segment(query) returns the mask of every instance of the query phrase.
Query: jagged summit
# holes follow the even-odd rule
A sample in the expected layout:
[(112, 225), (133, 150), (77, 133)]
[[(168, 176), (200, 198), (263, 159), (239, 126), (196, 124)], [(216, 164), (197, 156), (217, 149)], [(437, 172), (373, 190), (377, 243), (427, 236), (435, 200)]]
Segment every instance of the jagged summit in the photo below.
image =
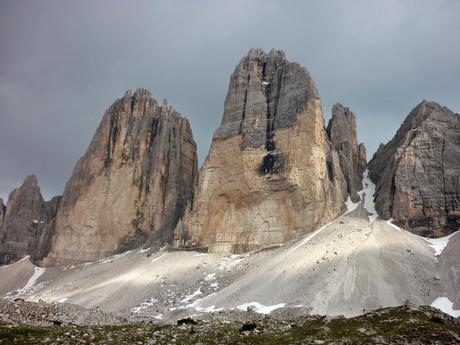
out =
[(350, 197), (353, 202), (358, 202), (360, 198), (357, 192), (362, 189), (363, 172), (365, 171), (367, 165), (366, 158), (366, 150), (363, 143), (358, 145), (357, 136), (357, 129), (356, 118), (353, 112), (348, 108), (337, 102), (332, 109), (332, 116), (328, 123), (326, 130), (328, 136), (339, 156), (341, 168), (347, 183), (347, 190)]
[(52, 206), (55, 201), (44, 201), (35, 175), (31, 175), (26, 177), (22, 185), (14, 190), (10, 193), (6, 207), (3, 204), (3, 200), (0, 201), (0, 265), (10, 263), (16, 261), (29, 254), (35, 248), (37, 239), (45, 225), (54, 217), (55, 213)]
[(415, 129), (420, 126), (426, 121), (436, 121), (445, 122), (445, 120), (455, 122), (455, 118), (459, 116), (446, 107), (439, 104), (438, 102), (424, 100), (415, 106), (405, 119), (393, 138), (384, 146), (391, 146), (400, 143), (405, 134), (411, 130)]
[(23, 183), (23, 186), (38, 186), (38, 182), (36, 177), (33, 173), (32, 175), (28, 175), (25, 179)]
[(241, 59), (231, 76), (227, 95), (224, 106), (224, 113), (220, 127), (215, 131), (214, 139), (225, 139), (238, 134), (243, 134), (243, 146), (256, 148), (264, 144), (270, 152), (275, 147), (273, 133), (278, 129), (295, 125), (297, 115), (304, 108), (307, 101), (319, 98), (315, 84), (306, 69), (295, 63), (287, 61), (284, 51), (273, 49), (268, 53), (261, 49), (251, 49), (247, 55)]
[(129, 90), (109, 107), (85, 154), (78, 162), (71, 178), (66, 185), (55, 223), (47, 229), (48, 234), (42, 237), (44, 242), (39, 245), (42, 249), (36, 260), (44, 265), (71, 264), (98, 259), (139, 246), (147, 242), (158, 246), (171, 241), (174, 228), (192, 194), (193, 183), (197, 169), (196, 146), (188, 120), (170, 106), (164, 100), (161, 106), (152, 96), (151, 92), (145, 89), (138, 89), (133, 93)]
[(306, 70), (297, 63), (289, 62), (283, 52), (274, 50), (268, 53), (260, 49), (252, 49), (238, 64), (231, 76), (220, 127), (216, 130), (209, 154), (201, 170), (191, 206), (176, 231), (177, 246), (206, 246), (210, 251), (223, 252), (243, 252), (285, 242), (309, 232), (335, 217), (343, 211), (346, 194), (346, 183), (340, 168), (338, 156), (328, 139), (323, 125), (324, 121), (319, 98), (314, 82)]
[(412, 110), (394, 136), (387, 144), (381, 145), (369, 163), (370, 178), (376, 183), (376, 206), (379, 213), (384, 219), (393, 218), (397, 224), (404, 228), (426, 236), (441, 236), (458, 230), (460, 226), (460, 191), (458, 181), (460, 173), (460, 115), (435, 102), (423, 101)]
[[(149, 90), (143, 88), (139, 88), (134, 92), (130, 89), (126, 90), (123, 97), (113, 103), (113, 104), (109, 110), (114, 106), (114, 111), (119, 111), (121, 106), (127, 115), (134, 116), (159, 115), (160, 114), (183, 117), (181, 114), (172, 107), (168, 106), (168, 102), (167, 99), (163, 99), (161, 105), (153, 96)], [(187, 121), (189, 120), (183, 118)]]

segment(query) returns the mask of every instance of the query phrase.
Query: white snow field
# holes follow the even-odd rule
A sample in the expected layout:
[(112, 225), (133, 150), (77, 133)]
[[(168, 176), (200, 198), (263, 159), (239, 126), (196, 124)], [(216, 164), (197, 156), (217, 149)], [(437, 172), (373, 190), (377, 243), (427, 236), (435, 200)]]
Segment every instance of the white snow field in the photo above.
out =
[[(460, 260), (457, 255), (445, 256), (450, 252), (457, 253), (460, 246), (460, 236), (451, 236), (444, 250), (435, 251), (427, 240), (377, 218), (372, 201), (373, 186), (368, 184), (364, 192), (366, 200), (358, 205), (349, 205), (349, 212), (303, 238), (273, 249), (240, 255), (224, 256), (186, 251), (161, 251), (150, 256), (143, 250), (131, 251), (95, 262), (72, 267), (42, 269), (33, 266), (29, 260), (23, 260), (0, 269), (0, 296), (17, 295), (17, 290), (25, 300), (69, 303), (90, 307), (98, 306), (103, 310), (138, 317), (147, 317), (164, 322), (182, 317), (226, 310), (250, 310), (261, 314), (276, 313), (286, 307), (314, 314), (354, 316), (374, 309), (411, 303), (417, 305), (434, 305), (455, 313), (459, 310), (460, 298), (457, 280), (460, 275)], [(444, 297), (452, 301), (451, 305), (438, 297)], [(452, 249), (454, 241), (459, 245)]]
[(454, 234), (455, 236), (455, 232), (453, 234), (446, 236), (438, 238), (425, 238), (435, 251), (436, 255), (441, 255), (443, 251), (447, 246), (449, 241)]
[(375, 208), (374, 199), (375, 189), (375, 185), (368, 176), (369, 172), (367, 169), (363, 174), (363, 189), (358, 193), (364, 202), (364, 207), (368, 212), (369, 220), (372, 224), (377, 218), (378, 214)]
[(447, 314), (448, 314), (454, 317), (460, 317), (460, 310), (454, 310), (453, 307), (453, 302), (450, 301), (449, 298), (445, 297), (440, 297), (433, 301), (431, 305), (431, 306), (440, 310)]

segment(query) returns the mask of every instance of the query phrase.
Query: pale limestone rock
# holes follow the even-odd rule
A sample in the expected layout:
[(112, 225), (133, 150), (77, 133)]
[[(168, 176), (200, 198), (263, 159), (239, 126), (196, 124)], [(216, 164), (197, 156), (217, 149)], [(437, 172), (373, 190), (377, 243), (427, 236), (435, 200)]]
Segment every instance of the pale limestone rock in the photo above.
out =
[(184, 118), (164, 101), (160, 106), (148, 90), (140, 89), (133, 93), (128, 91), (107, 110), (99, 127), (87, 151), (77, 164), (71, 178), (67, 183), (54, 223), (49, 226), (41, 239), (41, 247), (35, 258), (41, 265), (67, 265), (96, 260), (146, 244), (157, 246), (171, 242), (174, 229), (179, 218), (183, 215), (185, 207), (191, 196), (197, 168), (196, 147), (188, 120)]
[(0, 205), (0, 241), (0, 265), (8, 264), (18, 260), (31, 253), (35, 246), (36, 242), (36, 238), (40, 233), (46, 224), (53, 216), (52, 211), (47, 205), (42, 196), (35, 176), (32, 175), (27, 177), (22, 185), (11, 192), (8, 199), (7, 207), (5, 208), (1, 200)]
[(381, 145), (369, 163), (370, 177), (376, 185), (376, 208), (382, 218), (387, 219), (391, 218), (400, 226), (423, 236), (442, 236), (458, 230), (460, 226), (460, 185), (459, 181), (460, 171), (460, 115), (434, 102), (423, 101), (412, 110), (393, 138), (385, 145)]
[(324, 121), (319, 96), (313, 81), (307, 71), (297, 63), (289, 62), (282, 51), (271, 50), (268, 54), (259, 49), (253, 49), (240, 62), (232, 75), (225, 103), (222, 123), (215, 133), (209, 154), (201, 169), (193, 200), (185, 216), (176, 229), (176, 246), (207, 247), (210, 252), (238, 253), (257, 249), (285, 242), (310, 232), (341, 214), (344, 209), (343, 201), (347, 193), (345, 180), (341, 171), (338, 156), (328, 139), (324, 127)]

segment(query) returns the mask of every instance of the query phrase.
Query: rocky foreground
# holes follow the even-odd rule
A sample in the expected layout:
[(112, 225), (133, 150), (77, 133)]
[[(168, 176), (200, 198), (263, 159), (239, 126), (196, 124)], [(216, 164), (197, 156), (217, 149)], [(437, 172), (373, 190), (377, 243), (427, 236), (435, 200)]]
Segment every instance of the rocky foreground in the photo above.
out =
[(273, 317), (262, 317), (247, 311), (244, 318), (223, 318), (226, 313), (220, 313), (206, 320), (195, 320), (191, 318), (177, 320), (176, 324), (158, 324), (146, 322), (117, 325), (79, 326), (67, 323), (47, 326), (17, 325), (3, 321), (0, 325), (0, 344), (206, 344), (458, 344), (460, 340), (460, 327), (457, 320), (430, 307), (401, 306), (383, 309), (349, 319), (341, 317), (330, 318), (318, 316), (306, 316), (293, 319)]

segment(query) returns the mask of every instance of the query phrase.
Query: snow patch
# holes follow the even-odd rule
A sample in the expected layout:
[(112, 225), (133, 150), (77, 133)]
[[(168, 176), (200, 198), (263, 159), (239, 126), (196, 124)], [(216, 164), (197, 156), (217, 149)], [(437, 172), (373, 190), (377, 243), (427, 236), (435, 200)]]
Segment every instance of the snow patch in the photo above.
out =
[(40, 276), (45, 273), (46, 269), (46, 268), (39, 267), (35, 267), (34, 273), (28, 281), (27, 283), (22, 289), (26, 291), (30, 290), (36, 283)]
[(206, 313), (217, 312), (221, 311), (225, 308), (216, 308), (215, 305), (212, 305), (212, 306), (205, 308), (199, 307), (195, 307), (195, 311), (196, 310), (200, 312), (204, 312)]
[(34, 273), (33, 274), (29, 279), (25, 286), (22, 288), (12, 291), (7, 294), (7, 296), (9, 296), (13, 295), (13, 297), (15, 297), (23, 295), (29, 292), (34, 288), (36, 283), (40, 276), (44, 274), (46, 270), (46, 268), (39, 267), (35, 267)]
[(185, 303), (188, 302), (193, 299), (199, 295), (203, 294), (202, 293), (201, 290), (201, 286), (200, 288), (191, 294), (186, 296), (185, 298), (180, 301)]
[(375, 185), (370, 179), (368, 175), (369, 171), (367, 169), (363, 174), (363, 182), (364, 188), (358, 193), (362, 200), (364, 198), (364, 208), (368, 211), (369, 215), (369, 219), (370, 223), (374, 222), (378, 216), (378, 214), (375, 208), (374, 199), (375, 189)]
[(304, 245), (317, 235), (319, 233), (334, 222), (341, 218), (343, 215), (326, 224), (317, 230), (312, 233), (308, 235), (303, 239), (299, 242), (286, 253), (289, 254), (291, 253), (300, 247)]
[(154, 258), (152, 261), (152, 263), (159, 260), (165, 255), (167, 254), (165, 253), (164, 253), (158, 257)]
[(62, 298), (58, 300), (57, 299), (57, 303), (63, 303), (67, 301), (69, 299), (65, 297), (66, 298)]
[(391, 222), (393, 222), (393, 218), (388, 219), (390, 220), (384, 220), (385, 223), (394, 228), (398, 230), (399, 231), (405, 231), (402, 229), (396, 225)]
[(435, 255), (437, 256), (441, 255), (441, 254), (446, 247), (450, 239), (455, 233), (454, 232), (453, 234), (446, 236), (438, 238), (424, 238), (430, 245), (434, 250), (435, 251)]
[(127, 255), (132, 252), (132, 250), (119, 254), (115, 255), (101, 262), (101, 264), (110, 263), (118, 259)]
[(248, 309), (260, 314), (269, 314), (273, 311), (277, 309), (282, 308), (287, 304), (285, 303), (281, 303), (273, 305), (267, 306), (261, 304), (257, 302), (253, 302), (249, 303), (246, 303), (236, 306), (236, 310), (237, 309), (245, 311), (248, 311)]
[(211, 274), (207, 274), (204, 279), (205, 281), (210, 282), (216, 279), (216, 274), (214, 273), (209, 273)]
[[(421, 236), (417, 236), (421, 238), (426, 242), (433, 248), (435, 252), (435, 256), (437, 256), (441, 255), (443, 251), (446, 247), (447, 246), (450, 239), (455, 233), (450, 235), (438, 238), (428, 238)], [(389, 220), (384, 220), (385, 223), (399, 231), (405, 231), (405, 230), (392, 223), (394, 219), (390, 218)]]
[(141, 249), (137, 252), (140, 253), (144, 253), (150, 250), (150, 247), (145, 249)]
[(347, 207), (346, 213), (352, 212), (353, 211), (357, 208), (360, 203), (361, 202), (354, 203), (351, 199), (350, 195), (349, 194), (346, 203), (346, 209)]
[(453, 303), (446, 297), (440, 297), (438, 298), (432, 302), (431, 307), (437, 308), (445, 313), (450, 315), (454, 317), (460, 317), (460, 310), (454, 310), (453, 307)]
[(240, 255), (232, 255), (228, 257), (223, 257), (217, 267), (221, 270), (227, 270), (227, 271), (239, 265), (244, 259), (245, 258)]
[(214, 290), (217, 289), (219, 285), (217, 281), (216, 280), (216, 273), (210, 273), (206, 275), (204, 279), (205, 281), (210, 283), (210, 287), (214, 289)]
[(152, 299), (143, 302), (138, 306), (131, 309), (131, 312), (136, 314), (145, 309), (152, 307), (158, 300), (154, 298), (150, 298)]

